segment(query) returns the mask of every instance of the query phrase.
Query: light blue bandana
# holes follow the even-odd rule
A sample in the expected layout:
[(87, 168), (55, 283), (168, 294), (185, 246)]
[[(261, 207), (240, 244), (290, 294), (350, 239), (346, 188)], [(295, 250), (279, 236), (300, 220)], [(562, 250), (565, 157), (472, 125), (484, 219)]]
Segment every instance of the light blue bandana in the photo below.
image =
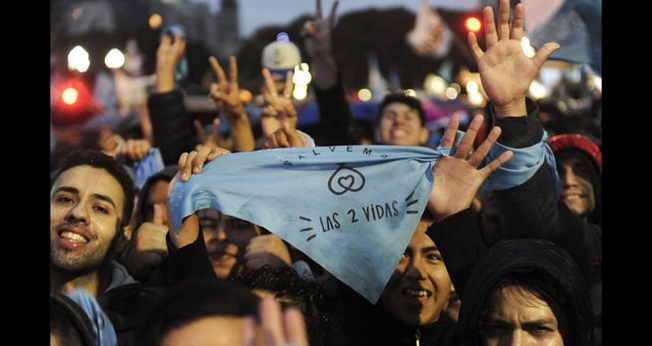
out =
[(113, 326), (110, 320), (96, 299), (92, 296), (85, 289), (78, 287), (64, 294), (68, 296), (78, 304), (88, 316), (92, 323), (96, 344), (99, 346), (112, 346), (117, 345), (117, 337)]
[(142, 188), (143, 184), (144, 184), (148, 177), (162, 170), (165, 166), (159, 148), (150, 148), (144, 158), (138, 161), (134, 162), (135, 174), (134, 180), (139, 188)]
[[(170, 199), (174, 229), (178, 230), (183, 219), (200, 209), (214, 208), (222, 212), (257, 224), (276, 234), (317, 262), (332, 274), (371, 302), (376, 303), (415, 230), (428, 201), (433, 185), (433, 167), (440, 156), (450, 153), (450, 147), (440, 147), (436, 150), (426, 147), (378, 145), (311, 147), (272, 149), (223, 155), (204, 165), (202, 173), (194, 175), (186, 182), (175, 182)], [(511, 171), (498, 185), (504, 186), (517, 184), (528, 176)]]
[(183, 218), (202, 208), (216, 208), (222, 212), (257, 224), (276, 234), (310, 257), (343, 282), (372, 302), (376, 302), (415, 230), (428, 201), (433, 182), (432, 166), (441, 154), (430, 147), (379, 146), (347, 146), (270, 149), (223, 155), (204, 165), (203, 172), (193, 176), (186, 182), (176, 182), (170, 198), (174, 228), (178, 229)]

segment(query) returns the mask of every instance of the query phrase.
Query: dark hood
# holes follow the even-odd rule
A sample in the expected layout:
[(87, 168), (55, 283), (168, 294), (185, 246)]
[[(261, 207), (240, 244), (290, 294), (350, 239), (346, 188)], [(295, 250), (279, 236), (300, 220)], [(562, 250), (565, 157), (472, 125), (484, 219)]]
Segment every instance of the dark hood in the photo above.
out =
[(550, 282), (557, 286), (557, 291), (562, 292), (561, 302), (570, 322), (570, 331), (563, 336), (566, 345), (586, 345), (591, 325), (592, 312), (587, 288), (578, 265), (567, 252), (555, 244), (547, 241), (534, 239), (511, 239), (501, 241), (492, 247), (484, 258), (479, 261), (473, 270), (465, 287), (459, 318), (458, 327), (465, 341), (463, 345), (480, 345), (479, 332), (479, 323), (486, 307), (487, 298), (495, 290), (500, 279), (509, 273), (538, 273)]

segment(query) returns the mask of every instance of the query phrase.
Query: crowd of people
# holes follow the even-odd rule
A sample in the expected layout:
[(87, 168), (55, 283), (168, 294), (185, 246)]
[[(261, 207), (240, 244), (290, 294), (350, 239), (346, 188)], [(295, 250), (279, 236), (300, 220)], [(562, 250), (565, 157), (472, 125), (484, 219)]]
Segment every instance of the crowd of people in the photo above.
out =
[(297, 129), (297, 109), (292, 100), (292, 69), (262, 68), (264, 105), (259, 109), (262, 134), (255, 132), (238, 84), (238, 60), (231, 56), (227, 70), (213, 57), (208, 58), (215, 76), (208, 95), (230, 130), (227, 139), (220, 131), (220, 116), (208, 128), (188, 115), (183, 92), (175, 81), (175, 66), (186, 49), (183, 35), (162, 37), (156, 56), (156, 81), (147, 101), (147, 121), (140, 136), (119, 140), (105, 128), (96, 129), (91, 140), (52, 152), (50, 230), (51, 345), (254, 345), (258, 346), (405, 345), (544, 345), (601, 346), (602, 213), (601, 192), (602, 154), (599, 146), (579, 133), (548, 135), (538, 115), (540, 106), (526, 95), (528, 88), (559, 43), (547, 42), (530, 57), (523, 52), (524, 6), (501, 0), (497, 14), (491, 6), (484, 8), (484, 46), (472, 32), (467, 40), (489, 101), (488, 113), (475, 115), (463, 129), (459, 115), (452, 116), (437, 148), (428, 147), (429, 133), (421, 100), (402, 92), (388, 93), (380, 104), (372, 136), (363, 136), (352, 113), (330, 44), (338, 3), (324, 16), (320, 0), (316, 0), (316, 14), (303, 25), (302, 34), (313, 75), (312, 86), (320, 113), (321, 132), (315, 136)]

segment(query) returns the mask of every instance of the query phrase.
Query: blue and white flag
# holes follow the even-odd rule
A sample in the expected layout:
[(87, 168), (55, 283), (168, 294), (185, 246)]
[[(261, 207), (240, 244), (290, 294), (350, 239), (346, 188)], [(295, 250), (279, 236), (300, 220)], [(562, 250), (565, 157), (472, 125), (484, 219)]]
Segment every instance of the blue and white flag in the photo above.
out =
[(170, 199), (174, 228), (178, 230), (183, 219), (200, 209), (215, 208), (225, 214), (237, 217), (262, 226), (297, 248), (371, 302), (375, 304), (411, 238), (426, 207), (433, 184), (433, 164), (447, 150), (435, 150), (425, 147), (378, 145), (356, 146), (311, 147), (271, 149), (222, 155), (204, 165), (202, 173), (194, 175), (186, 182), (177, 181), (173, 186)]
[(529, 0), (522, 0), (525, 11), (525, 29), (533, 47), (540, 48), (545, 42), (552, 41), (559, 43), (561, 47), (550, 56), (550, 60), (560, 60), (580, 64), (587, 64), (600, 75), (602, 71), (602, 0), (551, 0), (547, 1)]
[[(267, 229), (300, 250), (335, 276), (371, 302), (376, 303), (415, 230), (429, 199), (434, 182), (433, 169), (439, 158), (450, 154), (451, 147), (438, 146), (437, 150), (426, 147), (379, 145), (355, 145), (351, 146), (310, 147), (271, 149), (222, 155), (205, 164), (200, 174), (193, 174), (187, 182), (177, 181), (173, 183), (170, 199), (173, 227), (178, 230), (183, 219), (200, 209), (215, 208), (225, 214), (244, 219)], [(547, 137), (545, 133), (540, 142), (527, 148), (511, 148), (496, 142), (480, 167), (507, 150), (514, 152), (514, 157), (493, 172), (483, 184), (482, 189), (497, 190), (510, 188), (529, 180), (542, 164), (554, 165), (554, 156), (546, 144)], [(458, 131), (457, 142), (461, 139), (462, 132)]]
[(88, 291), (81, 287), (77, 287), (72, 290), (64, 293), (79, 305), (82, 310), (86, 313), (92, 325), (95, 341), (97, 346), (113, 346), (117, 345), (117, 335), (111, 321), (99, 303)]

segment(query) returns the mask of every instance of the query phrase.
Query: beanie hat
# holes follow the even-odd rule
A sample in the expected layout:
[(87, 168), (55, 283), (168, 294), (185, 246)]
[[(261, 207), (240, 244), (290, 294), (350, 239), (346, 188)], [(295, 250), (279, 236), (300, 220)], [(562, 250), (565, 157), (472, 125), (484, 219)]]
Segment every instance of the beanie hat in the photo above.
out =
[(589, 137), (579, 134), (564, 133), (566, 134), (560, 134), (553, 136), (548, 140), (548, 145), (556, 156), (561, 150), (573, 148), (579, 150), (590, 158), (592, 163), (599, 172), (601, 172), (602, 164), (602, 155), (601, 150)]
[(270, 43), (263, 48), (261, 59), (261, 66), (269, 69), (272, 74), (280, 74), (284, 79), (288, 71), (294, 70), (295, 66), (299, 65), (302, 61), (300, 51), (296, 44), (290, 41), (287, 33), (282, 32), (277, 35), (276, 41)]
[(415, 97), (407, 95), (403, 93), (393, 93), (391, 94), (387, 94), (379, 106), (377, 119), (380, 121), (383, 110), (388, 104), (395, 103), (402, 103), (413, 109), (417, 110), (422, 125), (425, 125), (426, 123), (425, 111), (421, 100)]

